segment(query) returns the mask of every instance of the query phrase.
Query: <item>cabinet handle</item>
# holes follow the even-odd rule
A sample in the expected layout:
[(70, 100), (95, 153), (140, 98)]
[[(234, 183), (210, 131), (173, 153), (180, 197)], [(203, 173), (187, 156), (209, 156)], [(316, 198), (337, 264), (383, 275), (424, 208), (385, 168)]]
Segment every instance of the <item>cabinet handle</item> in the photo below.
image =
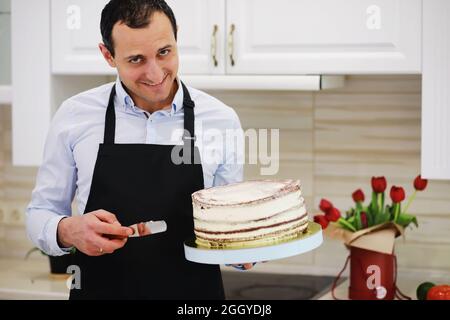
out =
[(231, 66), (233, 66), (235, 65), (234, 54), (234, 36), (233, 36), (235, 29), (235, 25), (233, 24), (231, 24), (230, 30), (228, 38), (228, 49), (230, 60)]
[(216, 67), (218, 66), (217, 55), (217, 38), (218, 26), (216, 25), (214, 25), (213, 30), (211, 42), (211, 53), (214, 65), (214, 67)]

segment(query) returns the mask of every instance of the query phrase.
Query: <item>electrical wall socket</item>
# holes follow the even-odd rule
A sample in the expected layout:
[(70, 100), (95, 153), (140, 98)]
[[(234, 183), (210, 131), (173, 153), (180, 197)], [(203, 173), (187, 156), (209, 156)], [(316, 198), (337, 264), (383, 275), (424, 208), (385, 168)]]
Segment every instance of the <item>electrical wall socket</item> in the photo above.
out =
[(5, 224), (11, 226), (24, 226), (25, 224), (25, 213), (27, 205), (28, 204), (16, 202), (10, 202), (6, 204), (6, 210), (5, 219)]
[(4, 225), (6, 221), (6, 212), (5, 207), (3, 202), (0, 202), (0, 225)]
[(0, 241), (4, 240), (5, 238), (6, 233), (5, 230), (5, 212), (3, 204), (5, 204), (4, 203), (0, 201)]

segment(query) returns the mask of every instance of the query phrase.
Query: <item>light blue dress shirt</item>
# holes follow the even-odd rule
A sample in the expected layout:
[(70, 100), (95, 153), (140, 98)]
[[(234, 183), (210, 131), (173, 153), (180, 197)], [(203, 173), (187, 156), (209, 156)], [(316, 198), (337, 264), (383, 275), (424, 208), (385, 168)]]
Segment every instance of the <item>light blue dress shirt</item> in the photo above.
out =
[[(36, 183), (26, 214), (26, 224), (28, 236), (34, 244), (49, 255), (63, 255), (69, 251), (59, 247), (57, 241), (57, 225), (62, 218), (72, 215), (72, 203), (74, 199), (78, 213), (83, 214), (89, 194), (99, 144), (103, 143), (105, 116), (106, 109), (112, 85), (116, 86), (115, 108), (116, 114), (116, 143), (130, 144), (134, 143), (171, 145), (181, 144), (184, 120), (183, 101), (183, 91), (178, 78), (179, 86), (171, 106), (166, 109), (157, 111), (151, 114), (139, 108), (127, 93), (118, 77), (115, 83), (111, 83), (83, 92), (64, 101), (53, 118), (47, 137), (42, 164), (38, 172)], [(242, 181), (243, 177), (243, 141), (234, 148), (226, 148), (224, 142), (216, 137), (223, 138), (227, 130), (242, 131), (239, 119), (233, 109), (211, 96), (199, 90), (187, 87), (192, 99), (195, 103), (195, 129), (197, 137), (196, 145), (201, 153), (205, 188)], [(131, 158), (129, 163), (123, 163), (124, 168), (134, 165)]]

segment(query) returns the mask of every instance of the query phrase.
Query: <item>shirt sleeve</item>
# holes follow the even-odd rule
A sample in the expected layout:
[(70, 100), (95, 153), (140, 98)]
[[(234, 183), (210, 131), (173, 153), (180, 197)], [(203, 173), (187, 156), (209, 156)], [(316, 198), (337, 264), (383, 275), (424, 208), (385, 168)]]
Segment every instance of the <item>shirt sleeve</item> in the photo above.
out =
[(60, 220), (72, 214), (71, 204), (76, 190), (76, 168), (71, 146), (69, 139), (71, 113), (70, 105), (65, 101), (56, 113), (51, 123), (49, 131), (46, 139), (42, 164), (38, 171), (35, 188), (32, 193), (31, 200), (26, 211), (26, 223), (27, 235), (34, 244), (48, 255), (56, 256), (66, 254), (70, 252), (70, 248), (60, 248), (57, 239), (57, 228)]
[(232, 121), (229, 129), (225, 131), (224, 147), (225, 149), (223, 163), (219, 164), (214, 176), (213, 186), (220, 186), (243, 181), (244, 169), (243, 169), (245, 157), (244, 135), (239, 118), (236, 113), (232, 109)]

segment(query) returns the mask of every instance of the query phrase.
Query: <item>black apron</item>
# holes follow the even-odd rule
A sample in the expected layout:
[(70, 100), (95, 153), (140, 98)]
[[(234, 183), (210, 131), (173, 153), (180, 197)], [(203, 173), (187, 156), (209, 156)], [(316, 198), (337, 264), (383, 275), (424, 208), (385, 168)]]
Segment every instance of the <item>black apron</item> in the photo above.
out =
[[(81, 271), (80, 279), (81, 288), (71, 290), (69, 299), (224, 299), (222, 279), (219, 266), (194, 263), (185, 260), (183, 242), (194, 235), (194, 231), (191, 193), (204, 188), (202, 165), (198, 162), (191, 164), (176, 164), (170, 159), (174, 145), (131, 144), (115, 144), (115, 113), (114, 106), (115, 84), (111, 91), (106, 113), (104, 143), (100, 144), (88, 201), (85, 209), (85, 213), (101, 209), (114, 213), (123, 227), (150, 220), (165, 220), (167, 224), (167, 232), (142, 237), (129, 238), (124, 247), (112, 253), (94, 257), (88, 256), (77, 250), (75, 260)], [(184, 127), (189, 136), (183, 138), (185, 147), (190, 146), (194, 152), (191, 156), (199, 160), (199, 152), (194, 143), (194, 112), (194, 104), (186, 87), (182, 84), (184, 95)]]

